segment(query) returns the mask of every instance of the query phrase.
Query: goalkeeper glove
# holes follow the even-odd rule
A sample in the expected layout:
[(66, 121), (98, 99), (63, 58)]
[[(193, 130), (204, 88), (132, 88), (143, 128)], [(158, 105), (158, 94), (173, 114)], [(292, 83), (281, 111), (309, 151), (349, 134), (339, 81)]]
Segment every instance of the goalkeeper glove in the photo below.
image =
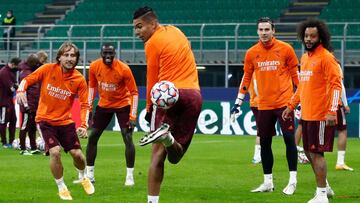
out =
[(241, 112), (240, 106), (242, 105), (243, 101), (243, 96), (240, 95), (240, 98), (238, 94), (238, 98), (235, 101), (235, 103), (230, 112), (231, 114), (231, 120), (233, 123), (240, 114)]
[(240, 111), (240, 105), (239, 104), (235, 104), (232, 108), (230, 112), (232, 114), (238, 114)]

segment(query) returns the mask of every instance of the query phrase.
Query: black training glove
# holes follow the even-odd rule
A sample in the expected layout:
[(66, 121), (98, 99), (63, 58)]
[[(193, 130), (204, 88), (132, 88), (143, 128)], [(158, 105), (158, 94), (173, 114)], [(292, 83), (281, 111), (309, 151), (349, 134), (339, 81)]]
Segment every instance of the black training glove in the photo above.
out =
[(232, 122), (234, 122), (240, 114), (240, 106), (241, 106), (243, 102), (243, 98), (242, 97), (238, 97), (235, 101), (234, 105), (231, 110), (230, 113), (230, 118)]

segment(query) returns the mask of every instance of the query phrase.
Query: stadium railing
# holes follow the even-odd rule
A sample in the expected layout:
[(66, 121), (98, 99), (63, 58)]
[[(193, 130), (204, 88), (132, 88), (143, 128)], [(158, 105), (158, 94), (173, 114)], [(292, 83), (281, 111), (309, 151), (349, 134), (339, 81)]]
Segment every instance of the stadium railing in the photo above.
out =
[[(0, 40), (0, 48), (5, 43), (13, 43), (13, 50), (0, 50), (0, 63), (4, 63), (10, 58), (16, 56), (23, 58), (27, 57), (28, 53), (33, 53), (41, 49), (49, 52), (49, 60), (53, 61), (56, 52), (61, 43), (68, 40), (73, 41), (81, 50), (81, 57), (79, 65), (86, 67), (93, 60), (99, 57), (99, 52), (101, 44), (105, 42), (110, 42), (116, 44), (118, 57), (130, 64), (145, 65), (145, 60), (142, 41), (136, 38), (134, 33), (132, 24), (89, 24), (85, 25), (19, 25), (15, 26), (18, 32), (27, 28), (37, 29), (36, 37), (23, 35), (12, 38), (7, 38)], [(251, 46), (257, 42), (256, 27), (256, 23), (208, 23), (206, 24), (176, 24), (187, 36), (191, 43), (198, 64), (222, 64), (226, 67), (230, 65), (243, 65), (242, 61), (246, 51)], [(332, 37), (336, 56), (341, 61), (342, 67), (347, 66), (360, 66), (360, 34), (354, 30), (360, 29), (360, 22), (329, 22), (328, 25), (333, 34)], [(276, 38), (289, 42), (295, 49), (298, 56), (302, 54), (304, 50), (294, 31), (292, 34), (284, 33), (275, 33)], [(276, 26), (284, 26), (295, 27), (296, 23), (277, 23)], [(57, 31), (56, 36), (51, 35), (51, 31)], [(9, 28), (0, 25), (0, 30)]]

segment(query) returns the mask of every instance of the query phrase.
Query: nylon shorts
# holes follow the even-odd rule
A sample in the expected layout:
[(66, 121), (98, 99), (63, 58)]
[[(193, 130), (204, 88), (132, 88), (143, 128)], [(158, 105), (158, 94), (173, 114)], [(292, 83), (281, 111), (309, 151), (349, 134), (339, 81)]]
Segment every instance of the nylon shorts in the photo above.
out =
[(97, 106), (95, 112), (95, 114), (93, 118), (93, 122), (92, 127), (97, 129), (104, 130), (105, 130), (108, 125), (111, 121), (114, 114), (116, 115), (119, 124), (121, 128), (127, 128), (128, 126), (130, 110), (130, 106), (126, 106), (121, 108), (102, 108), (104, 107)]
[(324, 121), (308, 121), (302, 120), (303, 145), (305, 151), (308, 151), (316, 153), (325, 152), (331, 152), (333, 151), (333, 147), (335, 134), (336, 126), (326, 126), (326, 122)]
[(179, 89), (179, 98), (174, 106), (167, 110), (160, 109), (155, 107), (153, 108), (152, 117), (155, 118), (155, 124), (152, 118), (150, 128), (151, 132), (152, 131), (156, 130), (162, 123), (166, 123), (170, 125), (170, 131), (173, 136), (178, 143), (181, 144), (185, 152), (190, 144), (194, 133), (201, 110), (202, 106), (202, 98), (201, 94), (199, 90), (191, 89)]
[(40, 134), (43, 138), (45, 143), (45, 151), (47, 155), (49, 150), (50, 149), (56, 146), (60, 146), (63, 147), (64, 151), (67, 152), (73, 149), (81, 149), (81, 147), (79, 139), (76, 133), (75, 123), (67, 124), (69, 125), (54, 126), (46, 122), (42, 121), (38, 123), (38, 129)]
[(257, 118), (256, 122), (258, 131), (258, 136), (262, 137), (273, 136), (274, 136), (276, 131), (275, 126), (277, 121), (279, 122), (281, 129), (283, 133), (289, 133), (294, 134), (295, 130), (294, 119), (294, 114), (290, 114), (291, 118), (289, 119), (283, 120), (282, 117), (282, 113), (285, 109), (287, 107), (281, 107), (283, 108), (279, 108), (270, 110), (258, 110)]

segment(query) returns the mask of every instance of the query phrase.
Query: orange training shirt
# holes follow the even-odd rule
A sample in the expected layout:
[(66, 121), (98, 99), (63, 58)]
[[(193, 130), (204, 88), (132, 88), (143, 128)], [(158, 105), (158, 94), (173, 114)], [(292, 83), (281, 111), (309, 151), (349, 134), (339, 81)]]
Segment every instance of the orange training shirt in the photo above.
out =
[(177, 27), (171, 26), (163, 26), (161, 24), (145, 44), (145, 51), (147, 63), (147, 91), (146, 89), (147, 107), (148, 112), (151, 105), (150, 95), (150, 91), (154, 84), (160, 81), (165, 80), (173, 82), (178, 89), (200, 89), (199, 84), (195, 60), (190, 44), (186, 37)]
[(99, 101), (98, 105), (103, 108), (121, 108), (130, 105), (130, 116), (129, 114), (131, 120), (136, 120), (137, 111), (138, 105), (138, 91), (135, 80), (131, 71), (128, 65), (120, 61), (121, 60), (114, 59), (111, 66), (104, 64), (102, 58), (96, 60), (90, 64), (89, 77), (89, 103), (91, 108), (94, 99), (96, 95), (96, 88), (99, 92)]
[(293, 48), (288, 44), (274, 38), (272, 40), (272, 44), (266, 47), (260, 41), (248, 50), (245, 56), (244, 69), (244, 75), (239, 89), (239, 93), (244, 94), (248, 91), (250, 83), (253, 73), (255, 73), (256, 77), (258, 93), (258, 110), (268, 110), (285, 107), (293, 94), (293, 82), (296, 86), (298, 83), (298, 60)]
[(326, 120), (326, 114), (335, 115), (336, 113), (341, 94), (341, 72), (338, 63), (333, 55), (320, 44), (313, 52), (304, 53), (301, 59), (301, 69), (299, 75), (299, 81), (300, 79), (299, 87), (296, 92), (290, 103), (290, 108), (294, 109), (299, 102), (301, 103), (301, 119), (308, 121), (319, 121)]
[(83, 76), (80, 72), (75, 69), (69, 71), (65, 73), (59, 64), (51, 63), (43, 65), (35, 71), (23, 79), (20, 84), (18, 90), (19, 92), (24, 91), (30, 86), (36, 82), (40, 82), (41, 86), (39, 103), (35, 121), (37, 122), (44, 121), (54, 126), (67, 125), (73, 123), (71, 112), (75, 97), (78, 95), (80, 104), (80, 113), (81, 127), (86, 128), (88, 127), (87, 121), (89, 112), (88, 97), (88, 90), (85, 78)]

